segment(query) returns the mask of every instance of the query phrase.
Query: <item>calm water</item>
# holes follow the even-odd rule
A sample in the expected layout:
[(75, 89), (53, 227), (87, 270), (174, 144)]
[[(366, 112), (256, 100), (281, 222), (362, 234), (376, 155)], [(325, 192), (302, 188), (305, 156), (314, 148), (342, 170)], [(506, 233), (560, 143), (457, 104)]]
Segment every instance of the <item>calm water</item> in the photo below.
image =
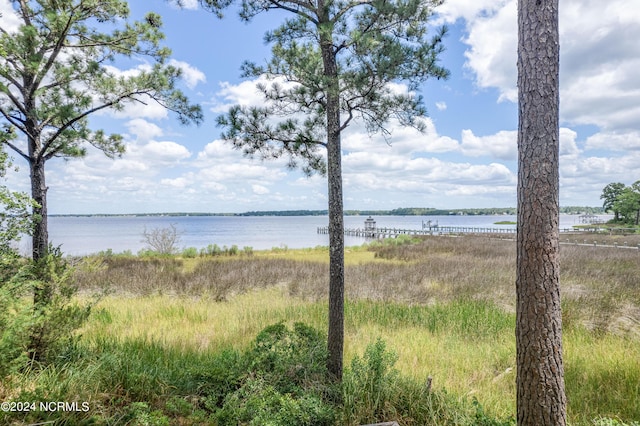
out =
[[(116, 217), (53, 217), (49, 218), (50, 238), (55, 245), (61, 245), (64, 253), (71, 255), (82, 255), (112, 249), (115, 253), (130, 250), (134, 253), (146, 247), (142, 240), (142, 234), (145, 229), (169, 227), (172, 223), (176, 227), (180, 235), (179, 248), (194, 247), (199, 249), (216, 243), (219, 247), (236, 245), (241, 248), (249, 246), (256, 250), (269, 249), (275, 247), (303, 248), (329, 245), (328, 235), (317, 235), (317, 228), (328, 225), (328, 216), (268, 217), (225, 217), (221, 216), (143, 217), (118, 216)], [(498, 221), (515, 221), (515, 216), (504, 216), (374, 216), (378, 227), (385, 227), (409, 229), (421, 229), (423, 222), (431, 221), (442, 226), (503, 227), (515, 227), (508, 225), (493, 225)], [(363, 228), (366, 216), (346, 216), (345, 228)], [(570, 227), (580, 222), (577, 215), (561, 215), (560, 228)], [(346, 246), (363, 244), (366, 239), (358, 237), (345, 237)], [(28, 242), (25, 238), (21, 250), (28, 252)]]

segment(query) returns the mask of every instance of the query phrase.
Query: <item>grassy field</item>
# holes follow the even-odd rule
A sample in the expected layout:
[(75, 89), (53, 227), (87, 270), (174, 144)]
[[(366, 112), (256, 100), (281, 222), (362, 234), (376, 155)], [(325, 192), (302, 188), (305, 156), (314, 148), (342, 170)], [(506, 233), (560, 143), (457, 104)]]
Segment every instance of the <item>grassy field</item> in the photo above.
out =
[[(138, 419), (130, 424), (161, 424), (167, 418), (174, 424), (197, 424), (205, 418), (199, 393), (202, 383), (189, 374), (195, 367), (217, 370), (214, 362), (221, 353), (247, 350), (263, 327), (280, 322), (291, 325), (299, 321), (326, 333), (328, 264), (328, 249), (280, 250), (225, 257), (173, 258), (98, 257), (81, 260), (75, 278), (84, 297), (107, 288), (108, 292), (94, 308), (77, 347), (57, 369), (15, 378), (10, 386), (0, 387), (0, 399), (5, 400), (28, 390), (48, 389), (48, 398), (88, 400), (107, 418)], [(346, 287), (345, 362), (348, 372), (358, 366), (350, 365), (380, 339), (397, 355), (395, 367), (402, 380), (415, 388), (425, 388), (428, 381), (439, 399), (437, 411), (431, 396), (402, 398), (379, 415), (397, 417), (368, 419), (344, 412), (338, 424), (359, 424), (366, 421), (402, 420), (402, 424), (422, 424), (396, 407), (428, 400), (432, 411), (440, 413), (429, 424), (508, 424), (515, 411), (515, 242), (469, 236), (453, 238), (432, 236), (413, 243), (405, 239), (346, 250)], [(640, 250), (562, 245), (561, 256), (565, 364), (570, 423), (574, 425), (621, 424), (640, 420)], [(626, 244), (637, 245), (632, 237), (602, 237), (628, 240)]]

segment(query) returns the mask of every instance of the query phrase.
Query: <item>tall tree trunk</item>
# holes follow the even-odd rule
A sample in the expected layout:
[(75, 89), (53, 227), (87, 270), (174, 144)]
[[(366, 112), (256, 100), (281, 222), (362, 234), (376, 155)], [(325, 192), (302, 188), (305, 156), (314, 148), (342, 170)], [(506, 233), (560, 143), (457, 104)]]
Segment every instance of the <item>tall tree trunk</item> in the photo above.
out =
[(49, 239), (48, 237), (47, 214), (47, 189), (45, 175), (45, 162), (38, 157), (32, 158), (30, 164), (31, 192), (31, 196), (38, 206), (33, 208), (33, 213), (36, 218), (32, 239), (32, 257), (35, 262), (47, 255)]
[(518, 185), (517, 274), (516, 278), (517, 304), (516, 342), (517, 348), (517, 420), (519, 425), (566, 425), (566, 403), (562, 347), (562, 326), (559, 283), (559, 173), (558, 168), (559, 146), (559, 65), (558, 0), (518, 0), (519, 42), (518, 47), (519, 128), (518, 139), (519, 158)]
[(325, 35), (321, 41), (321, 47), (324, 69), (324, 75), (328, 87), (326, 105), (327, 127), (327, 151), (328, 197), (330, 264), (329, 301), (328, 336), (328, 370), (335, 380), (341, 381), (343, 369), (344, 327), (344, 221), (341, 158), (341, 129), (339, 87), (337, 63), (331, 38)]
[(328, 176), (330, 263), (328, 340), (328, 350), (329, 354), (328, 369), (331, 375), (338, 381), (342, 381), (343, 363), (344, 331), (344, 231), (342, 182), (340, 137), (339, 135), (328, 144)]
[(47, 273), (47, 268), (43, 263), (48, 253), (47, 201), (47, 190), (45, 178), (45, 162), (37, 159), (30, 162), (30, 167), (32, 191), (32, 197), (39, 205), (33, 208), (33, 213), (37, 218), (34, 225), (32, 241), (32, 254), (35, 267), (36, 281), (33, 290), (33, 308), (36, 326), (32, 327), (28, 351), (28, 357), (33, 361), (40, 362), (43, 354), (42, 329), (38, 324), (38, 319), (50, 304), (52, 291), (50, 278)]

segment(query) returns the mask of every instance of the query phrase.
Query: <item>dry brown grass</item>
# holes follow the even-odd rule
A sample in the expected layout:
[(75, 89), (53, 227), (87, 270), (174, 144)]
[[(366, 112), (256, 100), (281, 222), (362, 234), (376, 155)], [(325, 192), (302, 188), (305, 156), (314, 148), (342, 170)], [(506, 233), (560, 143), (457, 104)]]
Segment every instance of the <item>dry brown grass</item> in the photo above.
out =
[[(399, 245), (383, 244), (370, 247), (376, 256), (363, 256), (361, 251), (354, 251), (352, 255), (364, 260), (347, 262), (345, 276), (347, 297), (352, 300), (392, 301), (420, 305), (462, 299), (488, 300), (509, 311), (515, 310), (515, 242), (476, 236), (447, 237), (436, 236), (423, 238), (419, 243)], [(107, 288), (112, 292), (136, 295), (169, 294), (204, 297), (222, 301), (251, 289), (279, 286), (287, 289), (290, 296), (315, 301), (327, 298), (328, 264), (316, 260), (324, 256), (312, 255), (313, 261), (291, 251), (290, 253), (262, 254), (232, 258), (200, 258), (191, 263), (175, 258), (146, 259), (133, 257), (87, 258), (76, 274), (77, 283), (83, 289)], [(563, 244), (561, 248), (561, 281), (565, 324), (582, 324), (593, 330), (640, 336), (640, 249), (609, 248)], [(610, 236), (611, 240), (623, 238), (630, 244), (636, 244), (630, 237)]]

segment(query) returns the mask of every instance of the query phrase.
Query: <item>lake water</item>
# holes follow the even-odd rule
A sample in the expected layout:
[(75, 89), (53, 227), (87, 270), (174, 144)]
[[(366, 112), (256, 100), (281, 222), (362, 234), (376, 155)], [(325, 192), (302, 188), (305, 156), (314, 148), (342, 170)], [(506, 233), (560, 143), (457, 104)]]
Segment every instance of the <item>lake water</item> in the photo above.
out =
[[(64, 253), (70, 255), (84, 255), (110, 249), (117, 253), (129, 250), (135, 253), (146, 247), (141, 238), (145, 229), (164, 228), (174, 225), (179, 232), (180, 240), (178, 245), (181, 249), (187, 247), (203, 248), (211, 244), (216, 244), (221, 247), (236, 245), (241, 249), (247, 245), (255, 250), (271, 249), (275, 247), (304, 248), (329, 245), (328, 235), (317, 233), (317, 228), (328, 225), (328, 216), (267, 216), (245, 217), (217, 216), (153, 216), (145, 217), (123, 216), (111, 216), (109, 217), (49, 217), (50, 239), (54, 245), (61, 245)], [(374, 216), (378, 227), (412, 229), (422, 229), (422, 224), (429, 222), (443, 226), (496, 227), (514, 228), (514, 225), (493, 225), (499, 221), (515, 221), (515, 216), (502, 215), (498, 216)], [(364, 228), (365, 216), (346, 216), (345, 228)], [(560, 215), (560, 228), (568, 228), (580, 222), (577, 215)], [(345, 237), (345, 245), (350, 246), (363, 244), (366, 240), (361, 237)], [(24, 239), (21, 248), (22, 252), (29, 252), (28, 239)]]

